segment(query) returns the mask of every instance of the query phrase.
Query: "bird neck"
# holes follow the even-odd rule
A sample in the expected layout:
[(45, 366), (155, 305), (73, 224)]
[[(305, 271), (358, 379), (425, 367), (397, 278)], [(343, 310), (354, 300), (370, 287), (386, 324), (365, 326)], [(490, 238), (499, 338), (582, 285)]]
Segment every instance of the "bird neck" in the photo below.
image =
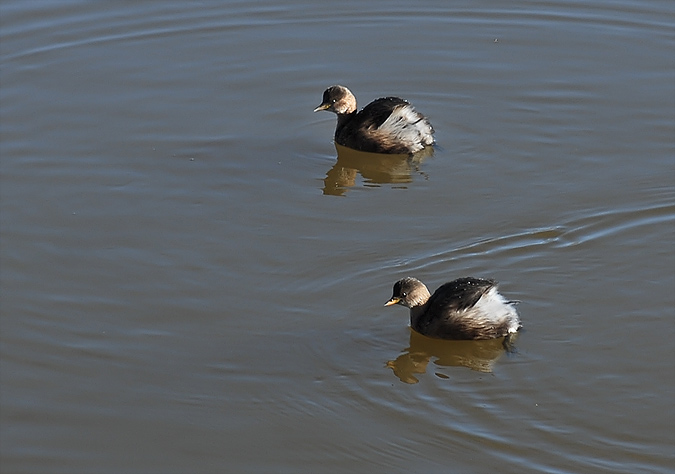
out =
[(429, 300), (431, 296), (427, 288), (423, 283), (421, 287), (417, 288), (414, 294), (414, 298), (413, 302), (414, 306), (410, 307), (410, 311), (411, 325), (413, 328), (417, 328), (420, 321), (429, 308)]
[(338, 132), (344, 128), (356, 115), (356, 111), (351, 112), (343, 114), (336, 114), (337, 116), (336, 137), (338, 133)]
[(421, 324), (419, 324), (422, 318), (426, 313), (428, 306), (428, 302), (420, 305), (410, 308), (410, 319), (411, 327), (417, 330)]

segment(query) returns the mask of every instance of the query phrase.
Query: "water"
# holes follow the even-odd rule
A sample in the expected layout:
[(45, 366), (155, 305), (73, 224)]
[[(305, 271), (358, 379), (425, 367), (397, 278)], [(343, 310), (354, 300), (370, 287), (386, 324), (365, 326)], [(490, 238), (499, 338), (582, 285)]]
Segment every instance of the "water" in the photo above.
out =
[[(0, 311), (0, 469), (4, 472), (97, 473), (142, 472), (671, 472), (675, 464), (675, 318), (675, 10), (669, 1), (643, 2), (476, 4), (437, 2), (304, 3), (140, 2), (3, 2), (0, 11)], [(413, 274), (434, 289), (449, 279), (469, 275), (496, 278), (505, 297), (518, 300), (524, 326), (513, 354), (505, 354), (499, 342), (433, 341), (410, 332), (404, 308), (383, 308), (395, 280)], [(432, 154), (416, 161), (356, 154), (333, 146), (334, 115), (312, 112), (326, 87), (337, 82), (349, 86), (362, 106), (378, 96), (397, 95), (409, 100), (432, 120), (439, 143)]]

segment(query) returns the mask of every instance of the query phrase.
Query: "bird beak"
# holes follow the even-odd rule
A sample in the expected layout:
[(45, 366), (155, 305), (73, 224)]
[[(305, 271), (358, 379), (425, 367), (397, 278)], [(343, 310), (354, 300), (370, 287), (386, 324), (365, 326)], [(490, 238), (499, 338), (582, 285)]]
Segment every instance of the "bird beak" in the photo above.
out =
[(331, 104), (326, 103), (322, 103), (322, 104), (315, 108), (314, 111), (315, 112), (323, 110), (328, 110), (326, 109), (330, 108)]
[(394, 305), (400, 302), (400, 298), (394, 297), (393, 297), (383, 305), (386, 306), (384, 307)]

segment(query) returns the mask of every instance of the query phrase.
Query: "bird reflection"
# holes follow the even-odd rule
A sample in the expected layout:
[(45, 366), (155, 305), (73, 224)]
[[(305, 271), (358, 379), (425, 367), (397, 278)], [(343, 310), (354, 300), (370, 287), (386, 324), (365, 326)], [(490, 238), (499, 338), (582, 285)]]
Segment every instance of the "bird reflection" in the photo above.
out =
[[(387, 365), (402, 382), (413, 384), (419, 382), (414, 374), (425, 374), (430, 359), (435, 357), (434, 365), (443, 367), (456, 366), (466, 367), (476, 371), (488, 373), (492, 372), (494, 364), (504, 352), (513, 350), (513, 345), (515, 337), (484, 340), (449, 340), (433, 339), (410, 330), (410, 338), (409, 347), (394, 360), (388, 361)], [(448, 378), (444, 374), (435, 373), (442, 378)]]
[(392, 184), (405, 184), (412, 182), (412, 173), (418, 170), (418, 166), (425, 159), (433, 155), (433, 147), (427, 147), (413, 155), (399, 154), (383, 154), (363, 152), (351, 149), (335, 143), (337, 154), (337, 162), (327, 173), (324, 183), (323, 193), (327, 195), (344, 195), (348, 188), (356, 184), (357, 175), (361, 174), (367, 185)]

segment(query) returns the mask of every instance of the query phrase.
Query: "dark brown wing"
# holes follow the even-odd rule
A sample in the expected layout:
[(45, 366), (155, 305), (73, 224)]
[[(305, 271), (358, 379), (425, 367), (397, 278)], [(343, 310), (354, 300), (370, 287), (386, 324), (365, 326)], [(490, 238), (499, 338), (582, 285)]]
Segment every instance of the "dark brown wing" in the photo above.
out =
[(473, 307), (484, 294), (497, 284), (494, 280), (466, 277), (445, 284), (438, 288), (430, 298), (425, 313), (416, 323), (414, 329), (424, 334), (447, 339), (483, 339), (499, 336), (495, 332), (495, 328), (485, 321), (465, 316), (462, 312)]
[(494, 280), (469, 277), (464, 277), (445, 284), (438, 288), (430, 298), (427, 311), (439, 314), (451, 311), (461, 311), (469, 308), (475, 305), (482, 296), (491, 288), (497, 284)]
[(366, 127), (378, 128), (387, 120), (397, 106), (410, 105), (406, 100), (395, 97), (378, 98), (366, 106), (358, 115), (361, 124)]

